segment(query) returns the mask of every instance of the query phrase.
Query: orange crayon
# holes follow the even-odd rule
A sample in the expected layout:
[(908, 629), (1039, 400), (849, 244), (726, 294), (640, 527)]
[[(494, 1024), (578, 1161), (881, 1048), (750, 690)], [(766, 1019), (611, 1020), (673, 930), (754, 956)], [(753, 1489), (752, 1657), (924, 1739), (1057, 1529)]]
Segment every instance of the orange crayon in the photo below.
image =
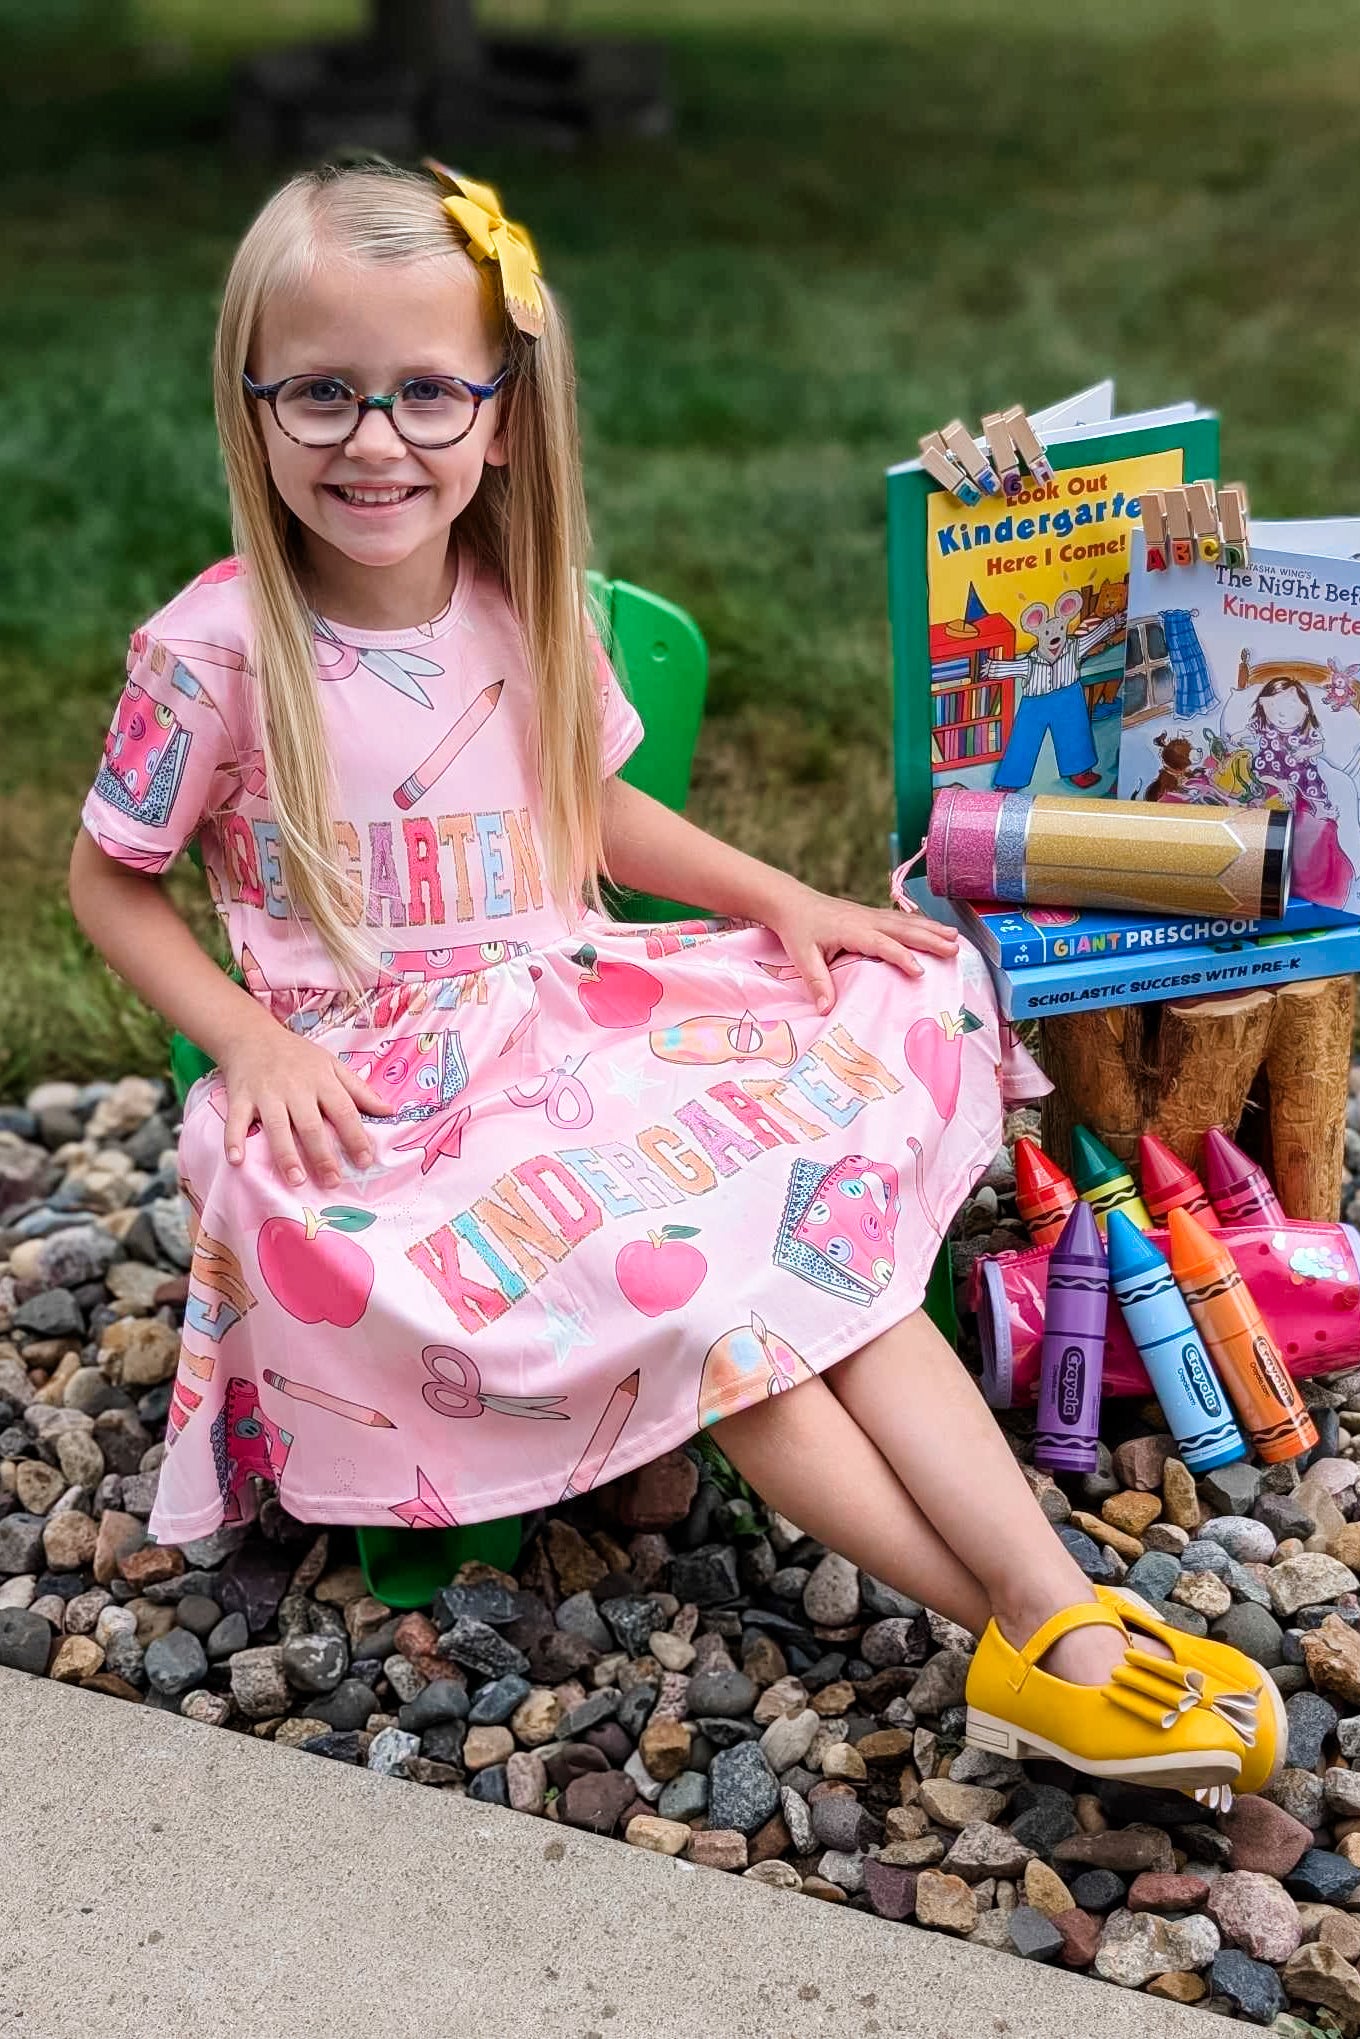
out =
[(1014, 1145), (1017, 1207), (1035, 1245), (1054, 1246), (1078, 1198), (1075, 1185), (1034, 1140), (1020, 1135)]
[(1140, 1171), (1143, 1199), (1155, 1223), (1164, 1226), (1170, 1209), (1184, 1209), (1206, 1230), (1216, 1232), (1221, 1229), (1206, 1189), (1196, 1174), (1157, 1136), (1147, 1133), (1140, 1135)]
[(1196, 1325), (1258, 1455), (1266, 1464), (1291, 1460), (1314, 1448), (1319, 1436), (1274, 1341), (1222, 1235), (1211, 1234), (1181, 1207), (1168, 1212), (1171, 1269)]

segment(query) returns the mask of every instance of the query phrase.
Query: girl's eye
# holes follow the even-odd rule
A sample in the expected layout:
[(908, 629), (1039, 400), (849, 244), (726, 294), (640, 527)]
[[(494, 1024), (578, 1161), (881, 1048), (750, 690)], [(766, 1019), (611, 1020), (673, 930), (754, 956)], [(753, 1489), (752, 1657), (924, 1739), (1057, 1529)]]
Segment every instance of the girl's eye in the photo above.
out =
[(348, 390), (335, 378), (318, 378), (296, 386), (296, 395), (304, 401), (324, 406), (349, 401)]
[(449, 398), (454, 394), (448, 384), (431, 378), (419, 378), (406, 383), (402, 393), (405, 400), (423, 405), (436, 404)]

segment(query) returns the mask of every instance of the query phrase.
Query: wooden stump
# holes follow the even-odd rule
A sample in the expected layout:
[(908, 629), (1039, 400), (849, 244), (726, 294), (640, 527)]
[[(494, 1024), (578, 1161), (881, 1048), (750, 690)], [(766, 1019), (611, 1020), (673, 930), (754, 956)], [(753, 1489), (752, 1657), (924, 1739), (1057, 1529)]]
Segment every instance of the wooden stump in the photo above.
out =
[(1154, 1132), (1188, 1163), (1196, 1163), (1202, 1133), (1218, 1124), (1263, 1158), (1289, 1216), (1330, 1220), (1338, 1215), (1356, 980), (1343, 976), (1283, 987), (1061, 1016), (1041, 1024), (1041, 1060), (1056, 1089), (1044, 1103), (1044, 1146), (1062, 1166), (1070, 1167), (1072, 1126), (1082, 1122), (1124, 1161), (1136, 1161), (1138, 1134)]

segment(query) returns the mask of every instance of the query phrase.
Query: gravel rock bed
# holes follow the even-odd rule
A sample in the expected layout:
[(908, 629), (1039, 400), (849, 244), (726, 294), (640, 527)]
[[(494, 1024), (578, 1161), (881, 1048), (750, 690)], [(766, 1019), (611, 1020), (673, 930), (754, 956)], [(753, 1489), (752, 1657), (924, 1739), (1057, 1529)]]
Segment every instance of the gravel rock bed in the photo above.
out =
[[(147, 1541), (191, 1256), (175, 1175), (175, 1115), (164, 1086), (129, 1077), (114, 1085), (45, 1085), (0, 1112), (0, 1665), (604, 1835), (799, 1894), (919, 1925), (1293, 2034), (1360, 2032), (1360, 1370), (1306, 1388), (1322, 1444), (1295, 1468), (1224, 1467), (1197, 1483), (1175, 1456), (1154, 1404), (1108, 1403), (1100, 1467), (1064, 1483), (1028, 1469), (1041, 1505), (1090, 1578), (1130, 1583), (1182, 1628), (1228, 1639), (1269, 1669), (1288, 1702), (1289, 1761), (1275, 1789), (1214, 1819), (1186, 1797), (1094, 1782), (1056, 1765), (1021, 1766), (962, 1747), (969, 1634), (866, 1575), (751, 1498), (708, 1443), (695, 1443), (578, 1501), (530, 1518), (515, 1576), (468, 1564), (423, 1611), (398, 1613), (366, 1593), (350, 1532), (302, 1525), (268, 1497), (257, 1522), (175, 1549)], [(1009, 1151), (1002, 1151), (955, 1229), (956, 1266), (1017, 1239)], [(1005, 1419), (1022, 1464), (1033, 1419)], [(1360, 1095), (1347, 1155), (1360, 1166)]]

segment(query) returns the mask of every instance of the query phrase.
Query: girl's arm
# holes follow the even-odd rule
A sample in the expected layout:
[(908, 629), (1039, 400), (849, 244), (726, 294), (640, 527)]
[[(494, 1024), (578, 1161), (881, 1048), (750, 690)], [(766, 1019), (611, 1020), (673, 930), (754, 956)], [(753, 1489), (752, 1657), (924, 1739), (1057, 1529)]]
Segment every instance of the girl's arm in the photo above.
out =
[(229, 1158), (239, 1162), (250, 1123), (258, 1115), (281, 1175), (295, 1184), (306, 1178), (294, 1138), (303, 1148), (316, 1180), (329, 1187), (340, 1179), (333, 1148), (321, 1120), (325, 1113), (357, 1166), (366, 1166), (373, 1156), (354, 1102), (371, 1112), (386, 1113), (382, 1100), (332, 1055), (283, 1026), (204, 952), (157, 879), (123, 865), (105, 854), (83, 827), (77, 832), (68, 874), (69, 897), (77, 923), (114, 970), (154, 1009), (221, 1065), (229, 1100), (225, 1139)]
[(913, 948), (948, 957), (957, 949), (957, 933), (919, 915), (894, 908), (876, 909), (816, 892), (795, 878), (711, 836), (615, 776), (605, 788), (605, 848), (611, 879), (625, 887), (682, 899), (712, 913), (760, 921), (778, 935), (792, 961), (798, 966), (820, 1011), (829, 1010), (836, 1001), (828, 961), (842, 950), (894, 962), (909, 975), (920, 975), (921, 966), (910, 952)]

